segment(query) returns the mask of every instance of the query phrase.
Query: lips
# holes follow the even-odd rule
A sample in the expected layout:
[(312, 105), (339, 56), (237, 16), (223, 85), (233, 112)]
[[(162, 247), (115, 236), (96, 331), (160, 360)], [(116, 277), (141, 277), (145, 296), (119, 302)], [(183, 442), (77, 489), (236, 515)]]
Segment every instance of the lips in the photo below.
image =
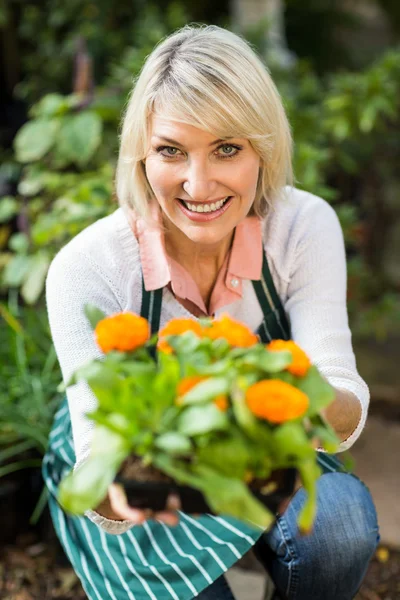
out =
[[(198, 210), (198, 206), (208, 206), (212, 203), (202, 205), (198, 202), (196, 206), (197, 210), (192, 210), (188, 208), (185, 202), (180, 199), (176, 199), (177, 204), (185, 216), (189, 218), (191, 221), (200, 222), (204, 222), (213, 220), (218, 218), (227, 211), (231, 205), (233, 200), (233, 196), (228, 196), (222, 203), (220, 207), (214, 210), (208, 210), (204, 211), (204, 209), (200, 211)], [(189, 202), (189, 205), (193, 206), (193, 204)]]

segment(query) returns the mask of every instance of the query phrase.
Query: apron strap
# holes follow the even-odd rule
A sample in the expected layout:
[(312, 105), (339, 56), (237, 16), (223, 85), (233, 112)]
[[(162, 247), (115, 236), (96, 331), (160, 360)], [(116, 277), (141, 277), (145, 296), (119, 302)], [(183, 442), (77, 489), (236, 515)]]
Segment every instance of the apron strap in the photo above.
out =
[(142, 277), (142, 299), (140, 315), (149, 321), (152, 335), (159, 331), (162, 299), (162, 287), (156, 290), (148, 291), (145, 289), (143, 275)]
[(289, 340), (291, 336), (290, 326), (281, 301), (275, 287), (270, 271), (265, 253), (263, 253), (263, 262), (261, 279), (252, 281), (258, 300), (264, 315), (264, 320), (258, 332), (263, 342), (267, 343), (273, 339), (280, 339)]

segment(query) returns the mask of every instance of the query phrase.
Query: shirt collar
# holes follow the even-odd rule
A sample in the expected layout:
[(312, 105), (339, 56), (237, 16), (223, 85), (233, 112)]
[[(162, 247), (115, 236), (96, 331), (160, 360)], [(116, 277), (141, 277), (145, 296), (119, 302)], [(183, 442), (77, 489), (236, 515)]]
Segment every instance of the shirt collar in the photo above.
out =
[[(153, 206), (151, 210), (152, 223), (140, 218), (134, 219), (134, 227), (138, 239), (145, 290), (150, 291), (167, 286), (171, 281), (171, 272), (170, 259), (166, 253), (161, 219), (158, 207)], [(229, 259), (227, 274), (227, 279), (237, 278), (241, 284), (241, 279), (257, 280), (261, 279), (263, 253), (262, 232), (261, 220), (256, 216), (249, 216), (237, 225)]]

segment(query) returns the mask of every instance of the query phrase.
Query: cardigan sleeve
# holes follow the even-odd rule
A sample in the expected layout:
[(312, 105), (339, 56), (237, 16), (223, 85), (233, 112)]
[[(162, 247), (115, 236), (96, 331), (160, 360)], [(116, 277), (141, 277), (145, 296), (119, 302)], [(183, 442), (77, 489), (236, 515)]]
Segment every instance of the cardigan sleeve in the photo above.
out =
[[(66, 245), (53, 260), (46, 279), (46, 301), (51, 334), (65, 384), (75, 370), (92, 359), (99, 358), (103, 356), (95, 341), (93, 331), (84, 313), (84, 304), (89, 303), (93, 304), (108, 315), (121, 311), (122, 302), (117, 289), (97, 263), (84, 253), (78, 252), (74, 246)], [(94, 410), (97, 405), (97, 400), (86, 381), (67, 387), (67, 396), (71, 421), (76, 462), (74, 469), (78, 468), (88, 458), (95, 424), (86, 417), (86, 413)], [(93, 511), (88, 511), (85, 515), (109, 533), (123, 533), (134, 525), (128, 521), (113, 521), (105, 518)]]
[(293, 339), (307, 352), (311, 360), (334, 387), (352, 392), (358, 398), (362, 410), (361, 419), (353, 433), (340, 446), (338, 451), (343, 451), (351, 447), (359, 436), (366, 422), (369, 400), (369, 388), (358, 373), (354, 354), (349, 326), (346, 299), (347, 275), (345, 249), (343, 235), (337, 215), (331, 206), (320, 198), (312, 197), (310, 201), (305, 203), (298, 224), (293, 231), (294, 240), (292, 240), (293, 255), (285, 308), (290, 320)]

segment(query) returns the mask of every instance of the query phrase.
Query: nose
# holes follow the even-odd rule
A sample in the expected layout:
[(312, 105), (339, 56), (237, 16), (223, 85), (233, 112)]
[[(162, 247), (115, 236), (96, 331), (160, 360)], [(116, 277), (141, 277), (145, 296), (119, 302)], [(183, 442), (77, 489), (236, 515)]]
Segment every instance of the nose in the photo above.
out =
[(212, 167), (201, 160), (192, 160), (185, 173), (183, 184), (183, 188), (193, 201), (200, 202), (204, 202), (215, 197), (217, 182), (214, 175)]

